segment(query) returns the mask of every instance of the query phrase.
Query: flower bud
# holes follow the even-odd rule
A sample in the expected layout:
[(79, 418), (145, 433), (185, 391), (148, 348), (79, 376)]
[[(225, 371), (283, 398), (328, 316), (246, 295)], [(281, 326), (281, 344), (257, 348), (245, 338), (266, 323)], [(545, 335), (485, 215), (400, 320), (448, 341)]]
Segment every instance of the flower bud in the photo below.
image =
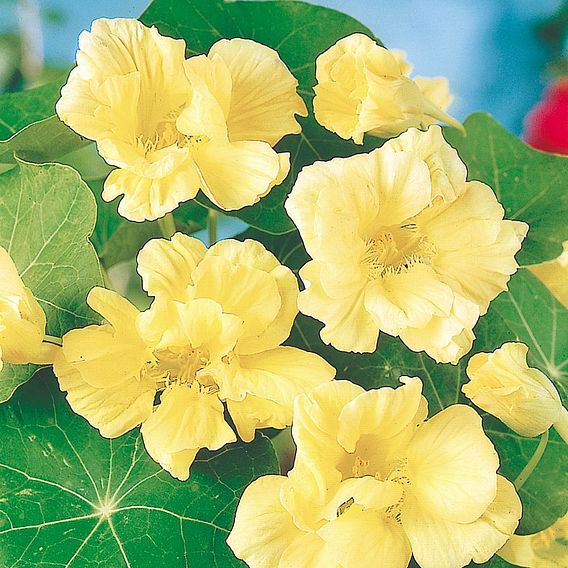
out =
[(470, 358), (466, 372), (471, 381), (462, 387), (464, 394), (482, 409), (498, 418), (519, 435), (529, 437), (538, 436), (554, 425), (564, 439), (568, 439), (568, 413), (562, 405), (558, 392), (550, 380), (540, 370), (527, 366), (526, 357), (529, 348), (524, 344), (511, 342), (504, 345), (492, 353), (479, 353)]

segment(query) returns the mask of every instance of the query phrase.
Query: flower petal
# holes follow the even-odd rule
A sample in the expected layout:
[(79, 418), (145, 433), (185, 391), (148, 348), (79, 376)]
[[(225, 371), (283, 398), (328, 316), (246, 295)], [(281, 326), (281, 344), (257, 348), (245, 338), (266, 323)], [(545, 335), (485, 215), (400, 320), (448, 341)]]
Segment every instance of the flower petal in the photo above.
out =
[(162, 394), (160, 405), (143, 424), (141, 430), (146, 448), (151, 457), (175, 477), (185, 481), (189, 476), (189, 469), (199, 448), (206, 447), (213, 450), (218, 449), (228, 443), (236, 441), (236, 436), (224, 419), (224, 408), (217, 395), (203, 392), (195, 382), (190, 385), (178, 385), (169, 388)]
[(393, 519), (389, 519), (382, 513), (372, 510), (361, 510), (356, 506), (351, 506), (347, 511), (318, 530), (318, 535), (324, 539), (333, 557), (337, 559), (343, 568), (359, 568), (365, 566), (380, 566), (386, 568), (407, 568), (411, 555), (410, 545), (400, 525)]
[(407, 450), (408, 470), (411, 491), (420, 507), (428, 511), (430, 516), (439, 516), (449, 521), (467, 523), (477, 520), (495, 498), (497, 478), (496, 471), (499, 465), (499, 460), (494, 447), (483, 431), (480, 416), (470, 407), (462, 405), (453, 405), (440, 412), (419, 427)]
[(473, 522), (461, 524), (438, 517), (429, 508), (424, 508), (417, 502), (405, 504), (402, 514), (403, 526), (411, 542), (414, 557), (422, 568), (452, 568), (468, 565), (472, 561), (480, 564), (487, 561), (505, 544), (517, 527), (521, 514), (521, 503), (512, 484), (502, 476), (497, 476), (497, 493), (495, 498), (481, 516)]
[[(243, 242), (230, 239), (225, 239), (212, 246), (207, 253), (207, 258), (218, 256), (225, 259), (234, 265), (243, 265), (267, 273), (275, 281), (281, 301), (280, 308), (273, 321), (269, 323), (262, 333), (240, 338), (238, 350), (242, 354), (249, 354), (271, 349), (278, 346), (289, 337), (294, 320), (298, 311), (297, 307), (298, 285), (297, 279), (289, 268), (281, 264), (273, 254), (266, 250), (262, 244), (256, 241), (248, 239)], [(237, 313), (246, 321), (251, 306), (247, 306), (245, 311), (241, 313), (240, 308)], [(260, 294), (257, 289), (255, 302), (259, 301)], [(211, 294), (211, 289), (206, 293)]]
[[(314, 387), (331, 380), (335, 375), (335, 369), (322, 358), (314, 353), (308, 352), (292, 347), (278, 347), (271, 350), (251, 355), (240, 356), (238, 362), (239, 368), (235, 381), (237, 389), (261, 398), (273, 401), (287, 408), (291, 422), (294, 398), (299, 394), (307, 392)], [(237, 401), (242, 396), (237, 396)]]
[[(112, 171), (105, 181), (102, 197), (106, 201), (111, 201), (120, 195), (125, 197), (120, 201), (118, 209), (120, 214), (130, 220), (134, 221), (155, 220), (174, 210), (181, 203), (195, 197), (199, 189), (201, 182), (195, 166), (191, 159), (187, 156), (180, 160), (176, 167), (170, 164), (165, 175), (158, 177), (144, 177), (135, 172), (123, 169), (117, 169)], [(172, 150), (171, 159), (176, 157)]]
[(141, 276), (144, 290), (151, 296), (159, 296), (163, 298), (182, 301), (188, 298), (188, 286), (193, 283), (192, 272), (205, 255), (206, 247), (199, 240), (177, 232), (170, 240), (162, 239), (154, 239), (145, 244), (139, 253), (137, 258), (138, 272)]
[(297, 538), (305, 534), (294, 525), (292, 518), (282, 505), (279, 498), (282, 486), (287, 483), (286, 477), (273, 475), (259, 478), (246, 488), (241, 498), (236, 514), (234, 526), (226, 542), (238, 558), (245, 561), (252, 568), (277, 568), (286, 548)]
[(230, 72), (232, 83), (231, 99), (227, 122), (230, 141), (251, 140), (263, 141), (273, 146), (286, 134), (296, 134), (302, 131), (294, 115), (307, 116), (307, 110), (303, 101), (296, 92), (297, 81), (280, 58), (276, 51), (259, 43), (245, 39), (238, 38), (230, 40), (224, 39), (214, 44), (209, 53), (209, 57), (222, 59)]
[[(61, 350), (55, 360), (53, 368), (62, 391), (67, 391), (66, 397), (73, 411), (87, 419), (89, 423), (100, 431), (101, 435), (110, 438), (118, 437), (145, 421), (151, 413), (157, 385), (152, 381), (144, 378), (132, 377), (119, 382), (108, 381), (100, 388), (93, 386), (84, 380), (76, 365), (67, 361), (65, 357), (65, 350)], [(101, 385), (106, 381), (100, 380)]]
[(220, 140), (213, 140), (197, 145), (194, 149), (192, 155), (198, 167), (202, 180), (202, 190), (215, 204), (225, 210), (234, 210), (254, 204), (267, 194), (277, 181), (283, 179), (279, 156), (266, 142), (252, 141), (243, 141), (231, 142)]

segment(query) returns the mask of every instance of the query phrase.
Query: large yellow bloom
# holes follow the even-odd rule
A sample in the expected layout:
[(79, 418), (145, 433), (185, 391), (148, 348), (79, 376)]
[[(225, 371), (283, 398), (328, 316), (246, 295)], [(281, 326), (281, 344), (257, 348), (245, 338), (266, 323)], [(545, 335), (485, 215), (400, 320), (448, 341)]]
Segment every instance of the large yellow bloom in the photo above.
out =
[(518, 268), (514, 258), (528, 229), (524, 222), (503, 220), (504, 211), (490, 187), (476, 181), (466, 182), (466, 169), (455, 151), (446, 143), (437, 125), (424, 132), (413, 129), (370, 153), (316, 163), (303, 169), (286, 203), (286, 209), (298, 227), (307, 250), (313, 259), (299, 272), (307, 287), (299, 296), (299, 310), (326, 323), (320, 337), (340, 350), (366, 352), (375, 350), (380, 329), (401, 339), (413, 350), (426, 352), (439, 362), (455, 362), (470, 349), (474, 336), (472, 330), (480, 315), (485, 313), (491, 300), (505, 289), (510, 276)]
[(452, 405), (425, 422), (428, 404), (421, 394), (421, 381), (416, 378), (402, 378), (404, 385), (398, 389), (384, 388), (367, 392), (351, 383), (340, 381), (317, 387), (309, 394), (296, 397), (293, 432), (298, 448), (294, 467), (287, 477), (275, 476), (261, 477), (245, 490), (237, 511), (235, 524), (227, 542), (235, 553), (253, 568), (282, 568), (295, 566), (340, 568), (363, 567), (406, 568), (412, 553), (421, 568), (459, 568), (473, 561), (480, 563), (488, 560), (514, 532), (521, 514), (521, 503), (511, 483), (496, 473), (499, 463), (494, 447), (484, 433), (479, 415), (468, 406)]
[(341, 137), (347, 139), (352, 138), (355, 143), (362, 144), (365, 133), (383, 137), (395, 136), (412, 127), (425, 128), (437, 121), (445, 122), (463, 130), (462, 125), (445, 112), (452, 100), (447, 79), (443, 78), (432, 79), (417, 77), (413, 80), (408, 77), (412, 67), (406, 61), (402, 52), (388, 50), (378, 45), (368, 36), (356, 33), (342, 39), (316, 59), (317, 84), (314, 88), (316, 95), (314, 99), (314, 113), (318, 122)]
[(200, 448), (217, 449), (237, 438), (224, 418), (224, 401), (242, 440), (251, 441), (257, 428), (269, 427), (282, 428), (291, 423), (294, 396), (333, 378), (335, 370), (317, 355), (280, 344), (288, 337), (296, 313), (297, 283), (294, 275), (258, 242), (223, 240), (208, 250), (198, 240), (178, 233), (169, 240), (158, 239), (149, 242), (140, 253), (138, 261), (145, 289), (155, 298), (149, 310), (141, 313), (116, 293), (98, 288), (91, 291), (87, 301), (108, 323), (71, 331), (63, 339), (63, 349), (53, 368), (72, 408), (108, 437), (118, 436), (141, 423), (145, 445), (150, 455), (175, 477), (187, 480), (190, 466)]
[(207, 54), (185, 60), (185, 41), (161, 36), (155, 28), (147, 28), (138, 21), (129, 19), (101, 19), (93, 22), (91, 31), (80, 34), (76, 68), (72, 71), (56, 108), (61, 119), (81, 135), (96, 141), (100, 153), (107, 162), (118, 167), (106, 179), (103, 197), (107, 201), (124, 194), (118, 210), (126, 218), (136, 221), (161, 217), (195, 195), (200, 187), (212, 201), (224, 209), (236, 209), (255, 203), (288, 174), (289, 154), (276, 154), (272, 148), (285, 134), (301, 132), (294, 114), (306, 114), (305, 105), (296, 92), (297, 82), (274, 50), (250, 40), (238, 39), (218, 41)]
[(464, 394), (482, 409), (498, 418), (521, 436), (534, 437), (540, 435), (554, 425), (562, 437), (568, 442), (568, 410), (564, 408), (557, 390), (551, 381), (538, 369), (529, 367), (526, 360), (528, 348), (524, 343), (504, 343), (500, 348), (491, 353), (477, 353), (469, 360), (466, 372), (470, 381), (461, 388)]
[(22, 364), (32, 363), (41, 364), (47, 364), (52, 362), (56, 350), (55, 346), (44, 342), (46, 323), (45, 313), (31, 292), (24, 284), (13, 261), (8, 253), (4, 248), (0, 246), (0, 371), (3, 367), (3, 363)]
[(568, 513), (545, 530), (529, 535), (514, 535), (498, 553), (498, 555), (513, 565), (526, 568), (568, 568)]

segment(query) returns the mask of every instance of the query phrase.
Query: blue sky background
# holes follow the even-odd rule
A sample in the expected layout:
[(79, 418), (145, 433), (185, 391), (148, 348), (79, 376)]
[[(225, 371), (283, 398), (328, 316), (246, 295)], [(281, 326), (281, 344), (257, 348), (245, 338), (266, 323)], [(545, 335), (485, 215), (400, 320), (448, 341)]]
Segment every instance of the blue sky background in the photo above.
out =
[[(523, 117), (540, 96), (545, 83), (542, 68), (547, 59), (546, 48), (535, 39), (534, 24), (553, 13), (561, 5), (561, 0), (427, 0), (317, 0), (313, 2), (346, 12), (363, 22), (388, 46), (405, 50), (416, 74), (428, 76), (443, 75), (449, 77), (452, 90), (456, 97), (451, 110), (454, 115), (462, 119), (475, 110), (487, 110), (515, 134), (521, 134)], [(73, 62), (78, 32), (89, 27), (92, 20), (99, 17), (137, 17), (148, 2), (144, 0), (39, 0), (42, 9), (59, 11), (64, 17), (63, 22), (45, 25), (45, 48), (47, 61), (68, 65)], [(0, 29), (10, 26), (14, 21), (12, 4), (0, 2)]]

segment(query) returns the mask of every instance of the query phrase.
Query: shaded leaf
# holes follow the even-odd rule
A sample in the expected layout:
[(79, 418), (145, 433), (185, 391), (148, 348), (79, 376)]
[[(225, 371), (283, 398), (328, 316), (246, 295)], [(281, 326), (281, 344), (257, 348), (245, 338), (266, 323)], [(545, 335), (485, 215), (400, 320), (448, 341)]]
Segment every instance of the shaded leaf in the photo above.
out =
[(248, 444), (232, 444), (215, 453), (200, 452), (187, 482), (176, 481), (147, 455), (138, 432), (133, 432), (113, 440), (101, 438), (87, 422), (71, 411), (50, 373), (43, 372), (16, 394), (10, 402), (0, 408), (0, 425), (4, 434), (0, 440), (0, 564), (22, 568), (55, 565), (77, 568), (89, 566), (107, 566), (115, 568), (169, 567), (244, 566), (232, 553), (225, 543), (241, 492), (254, 478), (279, 471), (276, 458), (269, 439), (259, 434), (255, 442)]
[[(86, 297), (91, 287), (103, 284), (95, 251), (88, 239), (94, 228), (96, 212), (94, 199), (89, 189), (76, 172), (69, 167), (55, 164), (37, 165), (19, 161), (17, 167), (0, 176), (0, 243), (11, 255), (26, 286), (31, 289), (46, 314), (47, 322), (46, 334), (59, 337), (70, 329), (90, 324), (95, 316), (85, 303)], [(0, 401), (8, 399), (16, 387), (30, 378), (36, 367), (28, 365), (7, 365), (0, 372)]]

